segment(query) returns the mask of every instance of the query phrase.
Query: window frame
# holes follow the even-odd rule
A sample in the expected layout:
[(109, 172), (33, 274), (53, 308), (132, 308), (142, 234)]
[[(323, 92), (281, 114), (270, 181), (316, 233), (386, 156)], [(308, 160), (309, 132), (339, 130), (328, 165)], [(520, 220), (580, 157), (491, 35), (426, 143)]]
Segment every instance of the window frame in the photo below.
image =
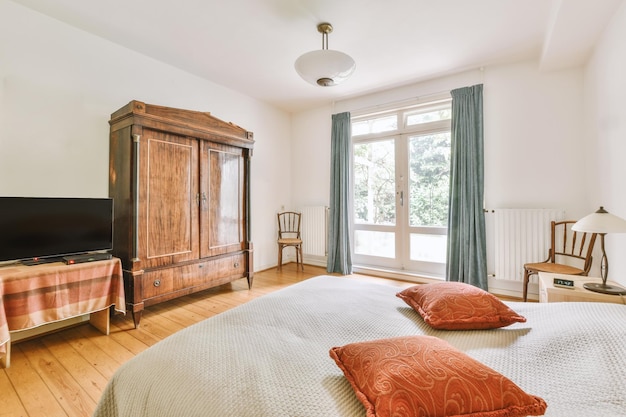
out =
[[(396, 169), (404, 170), (404, 175), (408, 175), (408, 151), (405, 145), (397, 145), (403, 140), (408, 142), (408, 137), (451, 132), (451, 118), (409, 125), (408, 120), (410, 116), (445, 109), (451, 110), (451, 98), (449, 94), (442, 95), (438, 97), (407, 104), (403, 106), (392, 106), (361, 112), (352, 117), (351, 123), (357, 123), (365, 120), (396, 115), (397, 129), (353, 135), (351, 139), (353, 149), (356, 144), (372, 142), (388, 139), (394, 140), (396, 151), (402, 153), (396, 156)], [(411, 234), (421, 234), (437, 236), (447, 235), (447, 227), (431, 226), (409, 226), (408, 214), (400, 213), (404, 210), (408, 213), (409, 208), (400, 208), (396, 199), (396, 225), (393, 226), (395, 235), (396, 257), (392, 260), (385, 258), (356, 253), (356, 235), (360, 230), (379, 231), (389, 230), (386, 226), (355, 222), (355, 214), (352, 207), (351, 214), (351, 237), (354, 243), (352, 250), (353, 259), (356, 267), (375, 268), (384, 268), (393, 270), (406, 271), (423, 276), (441, 279), (445, 277), (445, 263), (420, 261), (410, 261), (410, 244)], [(354, 199), (354, 171), (350, 177), (352, 194)], [(404, 199), (409, 202), (408, 186)], [(354, 168), (354, 160), (350, 163)], [(396, 172), (396, 183), (398, 177)]]

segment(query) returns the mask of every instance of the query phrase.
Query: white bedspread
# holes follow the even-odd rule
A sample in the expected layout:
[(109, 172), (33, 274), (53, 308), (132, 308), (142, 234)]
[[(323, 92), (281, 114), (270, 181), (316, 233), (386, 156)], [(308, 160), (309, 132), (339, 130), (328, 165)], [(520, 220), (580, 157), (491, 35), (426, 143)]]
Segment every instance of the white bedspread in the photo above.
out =
[(464, 352), (508, 377), (528, 393), (542, 397), (549, 404), (545, 415), (563, 417), (626, 416), (626, 305), (591, 303), (508, 303), (512, 308), (527, 318), (527, 323), (518, 323), (502, 329), (475, 331), (439, 331), (430, 329), (416, 313), (395, 295), (400, 288), (338, 277), (320, 276), (257, 299), (180, 331), (155, 345), (122, 366), (109, 383), (95, 412), (94, 417), (225, 416), (280, 416), (301, 417), (364, 416), (365, 412), (342, 373), (328, 354), (330, 348), (348, 343), (403, 335), (426, 334), (445, 339)]

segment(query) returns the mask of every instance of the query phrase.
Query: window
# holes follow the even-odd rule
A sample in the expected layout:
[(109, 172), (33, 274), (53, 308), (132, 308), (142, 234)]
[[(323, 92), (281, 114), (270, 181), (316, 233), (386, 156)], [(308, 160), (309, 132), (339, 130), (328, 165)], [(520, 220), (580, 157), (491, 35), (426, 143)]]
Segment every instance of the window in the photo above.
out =
[(445, 270), (450, 154), (450, 98), (377, 113), (357, 116), (352, 118), (353, 166), (353, 224), (354, 260), (357, 265), (396, 269), (443, 278)]
[(352, 123), (352, 135), (358, 135), (373, 134), (398, 130), (397, 115), (393, 114), (394, 115), (372, 118)]

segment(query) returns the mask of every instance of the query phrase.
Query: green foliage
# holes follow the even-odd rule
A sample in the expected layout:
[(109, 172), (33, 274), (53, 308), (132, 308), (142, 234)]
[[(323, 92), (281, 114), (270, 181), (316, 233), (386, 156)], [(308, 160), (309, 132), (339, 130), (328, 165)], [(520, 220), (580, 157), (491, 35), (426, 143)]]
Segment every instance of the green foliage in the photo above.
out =
[(449, 174), (450, 156), (450, 135), (446, 133), (431, 135), (411, 137), (409, 141), (410, 181), (409, 197), (410, 201), (410, 226), (446, 226), (448, 213)]
[[(410, 183), (408, 193), (410, 226), (446, 226), (447, 222), (450, 152), (450, 137), (449, 132), (429, 135), (413, 136), (409, 138), (409, 155)], [(395, 164), (394, 139), (380, 141), (354, 144), (354, 200), (355, 222), (383, 225), (392, 225), (396, 223)]]
[(392, 140), (359, 144), (354, 146), (354, 201), (355, 221), (363, 223), (380, 224), (395, 224), (395, 159), (394, 144)]

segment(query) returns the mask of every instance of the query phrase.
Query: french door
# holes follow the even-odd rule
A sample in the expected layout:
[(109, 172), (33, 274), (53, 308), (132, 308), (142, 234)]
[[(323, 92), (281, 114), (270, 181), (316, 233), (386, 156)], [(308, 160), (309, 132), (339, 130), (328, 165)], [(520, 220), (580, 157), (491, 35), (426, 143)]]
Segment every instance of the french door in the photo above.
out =
[[(375, 116), (379, 120), (383, 117), (395, 122), (378, 132), (372, 119), (368, 119), (370, 128), (363, 133), (362, 119), (356, 119), (353, 123), (353, 220), (352, 224), (353, 260), (355, 266), (361, 266), (409, 272), (419, 275), (443, 279), (445, 272), (450, 150), (449, 104), (435, 108), (422, 108), (396, 112), (391, 115)], [(428, 118), (423, 122), (424, 114), (434, 114), (436, 119)], [(421, 123), (415, 122), (417, 114), (422, 116)]]

